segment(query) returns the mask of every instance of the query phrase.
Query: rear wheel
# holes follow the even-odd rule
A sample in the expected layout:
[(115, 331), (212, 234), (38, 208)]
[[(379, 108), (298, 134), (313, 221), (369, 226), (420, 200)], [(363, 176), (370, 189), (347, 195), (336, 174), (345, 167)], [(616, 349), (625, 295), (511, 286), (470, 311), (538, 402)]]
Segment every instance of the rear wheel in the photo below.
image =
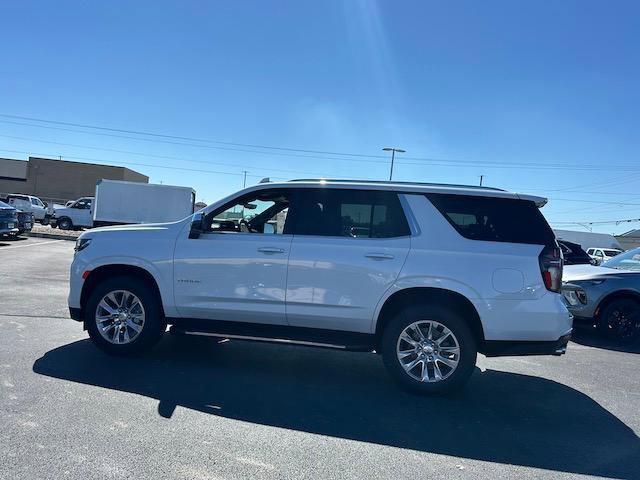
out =
[(104, 281), (97, 286), (91, 294), (86, 306), (85, 323), (91, 340), (101, 349), (110, 354), (119, 355), (128, 355), (142, 352), (150, 348), (160, 340), (166, 328), (166, 323), (163, 317), (159, 299), (156, 292), (143, 281), (126, 277), (115, 277)]
[(50, 224), (50, 217), (49, 215), (45, 215), (45, 217), (40, 221), (41, 225), (46, 226)]
[(620, 343), (631, 343), (640, 340), (640, 303), (634, 299), (630, 298), (621, 298), (613, 301), (606, 306), (601, 312), (598, 325), (601, 332), (603, 333), (610, 339)]
[(422, 393), (439, 393), (459, 389), (466, 383), (475, 366), (477, 351), (476, 341), (468, 325), (460, 316), (448, 309), (436, 306), (423, 305), (405, 308), (388, 324), (383, 333), (382, 346), (384, 363), (392, 377), (405, 388)]

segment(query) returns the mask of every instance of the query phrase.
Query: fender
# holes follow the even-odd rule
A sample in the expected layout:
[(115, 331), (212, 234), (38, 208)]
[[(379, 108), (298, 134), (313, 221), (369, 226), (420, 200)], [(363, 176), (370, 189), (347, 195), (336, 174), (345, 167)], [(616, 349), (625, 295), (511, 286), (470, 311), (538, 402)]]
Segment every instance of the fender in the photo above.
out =
[(173, 282), (172, 284), (173, 268), (171, 262), (167, 262), (170, 268), (165, 273), (153, 263), (138, 257), (130, 256), (106, 256), (93, 259), (92, 261), (84, 266), (84, 270), (94, 270), (100, 267), (119, 264), (120, 265), (126, 265), (140, 268), (148, 272), (154, 279), (161, 294), (161, 299), (166, 316), (177, 316), (177, 312), (173, 303)]
[[(449, 278), (426, 276), (411, 276), (399, 279), (387, 290), (376, 306), (370, 332), (375, 332), (381, 311), (385, 303), (391, 296), (400, 291), (415, 288), (436, 288), (442, 290), (448, 290), (466, 297), (477, 309), (483, 304), (480, 294), (470, 286), (462, 282)], [(481, 312), (477, 311), (481, 320), (482, 318)]]

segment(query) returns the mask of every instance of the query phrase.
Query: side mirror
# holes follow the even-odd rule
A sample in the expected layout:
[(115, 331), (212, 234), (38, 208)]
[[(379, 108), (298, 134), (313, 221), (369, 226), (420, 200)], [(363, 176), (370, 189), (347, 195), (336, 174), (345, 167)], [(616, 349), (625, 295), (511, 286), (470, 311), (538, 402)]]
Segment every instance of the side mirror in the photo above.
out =
[(205, 224), (204, 226), (205, 220), (204, 213), (200, 212), (196, 212), (198, 213), (193, 214), (191, 223), (190, 227), (189, 238), (192, 239), (197, 239), (205, 230)]

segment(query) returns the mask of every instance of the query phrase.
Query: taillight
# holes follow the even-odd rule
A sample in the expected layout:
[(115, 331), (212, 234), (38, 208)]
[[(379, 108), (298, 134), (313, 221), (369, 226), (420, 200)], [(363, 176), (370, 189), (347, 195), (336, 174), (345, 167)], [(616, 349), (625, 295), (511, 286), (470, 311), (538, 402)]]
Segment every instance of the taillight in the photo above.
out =
[(561, 291), (562, 282), (563, 260), (561, 250), (556, 246), (552, 247), (547, 245), (543, 250), (539, 256), (540, 269), (545, 286), (549, 291), (557, 292)]

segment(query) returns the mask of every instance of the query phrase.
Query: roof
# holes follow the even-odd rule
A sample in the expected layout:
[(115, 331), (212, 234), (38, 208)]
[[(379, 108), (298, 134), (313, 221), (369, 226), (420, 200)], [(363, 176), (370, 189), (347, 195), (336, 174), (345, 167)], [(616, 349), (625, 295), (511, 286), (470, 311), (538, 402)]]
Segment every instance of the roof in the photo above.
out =
[(525, 194), (521, 194), (491, 187), (463, 185), (431, 183), (387, 181), (352, 179), (298, 179), (287, 182), (275, 183), (262, 183), (248, 189), (248, 191), (255, 189), (269, 187), (284, 187), (291, 188), (295, 183), (295, 187), (310, 188), (318, 186), (336, 188), (386, 190), (410, 193), (441, 193), (457, 195), (479, 196), (501, 198), (521, 199), (535, 202), (540, 208), (547, 203), (547, 199), (543, 197)]
[(634, 229), (629, 231), (616, 236), (620, 237), (640, 237), (640, 229)]

